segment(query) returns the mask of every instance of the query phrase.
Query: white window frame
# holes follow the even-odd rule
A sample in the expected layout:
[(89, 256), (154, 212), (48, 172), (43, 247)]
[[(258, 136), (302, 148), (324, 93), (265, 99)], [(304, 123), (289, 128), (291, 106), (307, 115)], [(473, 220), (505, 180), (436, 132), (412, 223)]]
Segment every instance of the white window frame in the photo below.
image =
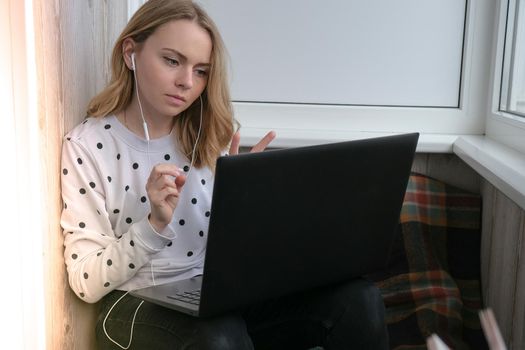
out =
[[(489, 68), (491, 64), (494, 21), (494, 14), (498, 3), (491, 0), (467, 0), (460, 95), (459, 108), (437, 108), (313, 105), (266, 103), (250, 103), (234, 102), (235, 117), (241, 122), (242, 146), (254, 145), (267, 130), (276, 130), (278, 138), (271, 144), (276, 147), (290, 147), (370, 137), (403, 132), (421, 132), (418, 152), (452, 152), (453, 142), (461, 135), (485, 135), (487, 107), (486, 101), (489, 94), (492, 76)], [(128, 0), (128, 13), (130, 17), (146, 0)]]
[(498, 17), (496, 36), (493, 45), (493, 52), (491, 94), (487, 116), (486, 131), (486, 135), (490, 138), (525, 154), (525, 118), (508, 113), (503, 112), (499, 110), (501, 80), (503, 65), (503, 55), (505, 35), (508, 0), (498, 0), (497, 7), (497, 19)]
[[(506, 20), (507, 24), (505, 50), (512, 50), (513, 58), (505, 59), (506, 53), (504, 53), (501, 83), (500, 108), (514, 114), (525, 117), (525, 110), (522, 108), (525, 107), (525, 66), (522, 64), (514, 64), (517, 62), (525, 62), (525, 42), (521, 41), (516, 41), (516, 38), (525, 38), (525, 23), (522, 18), (525, 18), (525, 1), (519, 7), (518, 3), (521, 0), (508, 0), (508, 6), (513, 5), (515, 10), (512, 14), (508, 14)], [(508, 33), (510, 30), (514, 33), (510, 42)], [(516, 24), (516, 16), (520, 16), (521, 22)], [(518, 8), (521, 13), (515, 13)]]
[(289, 147), (376, 136), (387, 134), (416, 131), (421, 133), (419, 152), (451, 152), (454, 140), (460, 135), (483, 135), (485, 131), (485, 120), (490, 81), (490, 70), (495, 4), (493, 0), (469, 0), (467, 3), (462, 74), (460, 108), (381, 107), (369, 106), (347, 106), (247, 103), (236, 102), (234, 105), (236, 118), (241, 122), (242, 145), (247, 146), (254, 144), (267, 130), (276, 130), (278, 137), (272, 144), (277, 147)]

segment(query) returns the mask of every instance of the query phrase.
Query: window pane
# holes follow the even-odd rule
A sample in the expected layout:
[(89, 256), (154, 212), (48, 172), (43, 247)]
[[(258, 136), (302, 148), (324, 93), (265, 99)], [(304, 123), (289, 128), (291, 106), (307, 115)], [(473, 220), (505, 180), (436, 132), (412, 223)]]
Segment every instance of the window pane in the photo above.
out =
[(459, 108), (466, 11), (466, 0), (366, 0), (321, 1), (317, 0), (267, 0), (263, 1), (229, 0), (200, 0), (220, 28), (232, 60), (232, 99), (237, 102), (337, 105), (342, 106), (405, 106)]
[(509, 0), (504, 57), (502, 79), (501, 95), (500, 102), (500, 110), (525, 117), (525, 21), (525, 0)]

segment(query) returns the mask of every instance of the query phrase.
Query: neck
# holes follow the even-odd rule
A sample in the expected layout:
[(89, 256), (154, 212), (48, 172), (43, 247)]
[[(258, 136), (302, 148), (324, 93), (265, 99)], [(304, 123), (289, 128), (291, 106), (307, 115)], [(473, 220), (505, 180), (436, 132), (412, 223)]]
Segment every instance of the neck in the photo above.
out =
[[(133, 133), (145, 139), (145, 133), (143, 125), (143, 121), (138, 103), (134, 103), (134, 101), (129, 105), (128, 105), (118, 117), (121, 122)], [(147, 124), (150, 139), (156, 139), (170, 134), (174, 125), (174, 117), (151, 117), (153, 116), (144, 109), (144, 119)]]

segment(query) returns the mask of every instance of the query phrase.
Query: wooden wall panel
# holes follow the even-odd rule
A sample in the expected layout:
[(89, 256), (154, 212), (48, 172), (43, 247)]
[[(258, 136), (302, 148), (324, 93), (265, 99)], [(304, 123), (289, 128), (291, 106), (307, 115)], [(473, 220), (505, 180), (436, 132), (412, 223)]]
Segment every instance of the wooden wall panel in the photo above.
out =
[(115, 39), (127, 21), (127, 1), (83, 0), (33, 0), (39, 98), (39, 119), (43, 154), (44, 174), (43, 195), (48, 213), (46, 226), (44, 230), (45, 248), (46, 336), (46, 348), (51, 349), (95, 349), (94, 328), (97, 305), (87, 304), (79, 300), (69, 288), (63, 258), (63, 241), (59, 221), (62, 205), (60, 195), (60, 153), (63, 134), (84, 119), (87, 102), (104, 85), (108, 78), (110, 52)]
[(517, 251), (518, 255), (517, 268), (516, 284), (515, 297), (513, 311), (512, 336), (510, 344), (512, 349), (525, 349), (525, 211), (521, 209), (518, 241), (517, 243), (518, 247)]
[(458, 157), (452, 154), (418, 153), (415, 157), (412, 169), (413, 171), (427, 175), (459, 188), (475, 193), (480, 193), (480, 176), (469, 166)]
[(83, 1), (72, 1), (60, 0), (60, 12), (62, 67), (62, 81), (64, 85), (64, 124), (66, 132), (75, 126), (84, 118), (87, 105), (90, 99), (104, 87), (110, 76), (110, 58), (114, 42), (127, 21), (127, 1), (105, 1), (101, 0)]
[(482, 180), (481, 192), (483, 199), (483, 211), (481, 259), (482, 289), (484, 293), (483, 297), (485, 305), (493, 309), (505, 342), (511, 349), (525, 349), (525, 247), (524, 243), (525, 229), (525, 211), (486, 180)]
[(511, 335), (514, 300), (515, 300), (518, 244), (516, 244), (519, 232), (519, 224), (520, 208), (498, 191), (492, 198), (492, 203), (485, 203), (485, 210), (483, 215), (491, 217), (491, 224), (484, 228), (483, 235), (490, 236), (490, 263), (488, 267), (488, 274), (484, 277), (487, 283), (486, 298), (486, 304), (494, 308), (495, 313), (502, 331), (503, 339), (510, 339)]

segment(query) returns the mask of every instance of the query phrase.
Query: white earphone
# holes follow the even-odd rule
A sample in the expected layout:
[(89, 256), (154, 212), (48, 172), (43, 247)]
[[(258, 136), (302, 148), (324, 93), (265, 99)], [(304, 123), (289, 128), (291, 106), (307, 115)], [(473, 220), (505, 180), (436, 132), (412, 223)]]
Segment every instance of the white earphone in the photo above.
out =
[(143, 126), (145, 137), (148, 142), (148, 146), (149, 144), (150, 138), (147, 124), (145, 120), (139, 95), (138, 87), (138, 83), (136, 73), (135, 53), (134, 52), (131, 54), (132, 70), (134, 75), (135, 85), (135, 89), (139, 106), (143, 122)]
[(132, 70), (135, 71), (135, 53), (133, 53), (131, 54)]
[[(103, 320), (103, 329), (106, 336), (109, 340), (124, 350), (128, 349), (131, 345), (133, 337), (133, 333), (137, 312), (144, 302), (145, 301), (141, 301), (134, 313), (131, 325), (129, 344), (125, 347), (123, 346), (112, 338), (109, 335), (106, 328), (106, 322), (113, 309), (130, 291), (126, 291), (111, 307)], [(149, 144), (150, 140), (147, 125), (144, 117), (140, 99), (138, 89), (138, 85), (136, 71), (135, 55), (133, 52), (130, 57), (131, 59), (133, 75), (134, 75), (136, 93), (141, 115), (143, 122), (144, 131), (148, 146), (148, 160), (151, 167), (151, 161), (149, 158)], [(202, 95), (199, 95), (200, 106), (199, 127), (191, 156), (190, 167), (186, 176), (189, 178), (189, 176), (194, 167), (195, 155), (196, 149), (201, 135), (203, 116), (203, 102)], [(150, 269), (152, 277), (153, 285), (156, 285), (154, 276), (153, 263), (151, 263)]]

